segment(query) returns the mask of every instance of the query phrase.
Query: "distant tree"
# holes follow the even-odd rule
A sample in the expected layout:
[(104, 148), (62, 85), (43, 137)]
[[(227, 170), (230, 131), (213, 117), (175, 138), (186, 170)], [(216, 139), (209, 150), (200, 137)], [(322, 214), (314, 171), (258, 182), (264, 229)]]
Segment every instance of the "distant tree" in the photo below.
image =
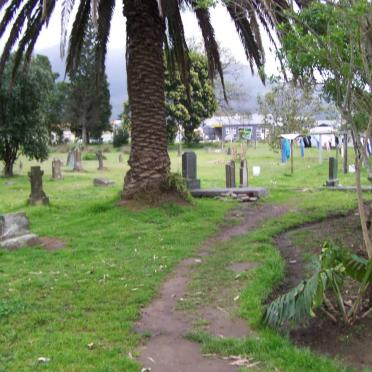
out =
[[(67, 106), (68, 104), (70, 84), (67, 82), (55, 82), (52, 91), (49, 97), (47, 111), (46, 121), (48, 128), (49, 134), (54, 133), (58, 136), (58, 140), (62, 140), (63, 129), (65, 124), (68, 120)], [(55, 81), (58, 77), (58, 74), (54, 74)]]
[(170, 69), (166, 69), (165, 78), (166, 104), (166, 121), (168, 138), (168, 142), (173, 142), (179, 126), (183, 127), (184, 139), (187, 144), (191, 144), (200, 140), (195, 133), (195, 129), (199, 127), (203, 120), (213, 115), (217, 108), (217, 103), (213, 87), (209, 78), (207, 61), (205, 57), (199, 53), (194, 51), (190, 53), (190, 82), (189, 80), (190, 97), (188, 97), (186, 89), (182, 82), (179, 74), (171, 74)]
[(71, 124), (71, 128), (74, 133), (81, 137), (84, 144), (88, 144), (91, 138), (100, 138), (102, 132), (109, 129), (110, 125), (109, 121), (111, 114), (110, 96), (109, 87), (106, 74), (101, 77), (101, 79), (97, 80), (96, 68), (96, 57), (95, 53), (97, 40), (96, 32), (91, 20), (86, 30), (80, 54), (80, 62), (74, 73), (68, 74), (71, 82), (69, 91), (68, 108), (68, 118)]
[(0, 88), (0, 159), (4, 164), (4, 175), (8, 177), (13, 176), (13, 166), (20, 153), (26, 155), (29, 159), (44, 160), (48, 158), (48, 130), (46, 122), (47, 112), (47, 104), (49, 100), (49, 96), (53, 90), (54, 78), (48, 58), (44, 56), (37, 56), (32, 58), (28, 72), (23, 71), (18, 74), (11, 88), (13, 58), (7, 63)]
[(113, 145), (115, 148), (120, 147), (124, 145), (128, 144), (129, 140), (129, 136), (128, 129), (123, 127), (121, 127), (114, 132), (113, 139)]
[(318, 96), (314, 94), (313, 90), (307, 87), (303, 88), (296, 87), (293, 83), (276, 82), (273, 86), (271, 90), (262, 97), (258, 96), (257, 100), (259, 105), (260, 112), (264, 117), (265, 124), (270, 128), (270, 143), (272, 147), (276, 147), (278, 142), (277, 137), (283, 133), (300, 133), (307, 132), (315, 123), (315, 116), (320, 110), (320, 100)]
[(126, 101), (123, 104), (123, 112), (120, 116), (122, 120), (122, 124), (124, 129), (127, 129), (129, 132), (131, 128), (131, 113), (129, 103), (130, 102)]

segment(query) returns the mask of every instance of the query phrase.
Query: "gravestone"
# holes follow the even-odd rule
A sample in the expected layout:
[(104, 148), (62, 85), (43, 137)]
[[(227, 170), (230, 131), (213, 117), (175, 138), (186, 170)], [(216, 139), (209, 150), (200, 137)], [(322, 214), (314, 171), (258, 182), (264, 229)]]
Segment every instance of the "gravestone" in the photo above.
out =
[(75, 156), (74, 155), (74, 151), (69, 151), (68, 154), (66, 164), (67, 166), (73, 169), (74, 167), (75, 159), (74, 161)]
[(73, 152), (72, 154), (73, 164), (73, 171), (76, 172), (80, 172), (84, 169), (82, 169), (81, 157), (81, 153), (80, 149), (76, 148)]
[(103, 154), (101, 150), (100, 150), (96, 152), (96, 156), (99, 164), (98, 169), (99, 170), (105, 170), (105, 167), (103, 165)]
[(115, 183), (114, 181), (103, 178), (94, 178), (93, 181), (94, 186), (100, 186), (107, 187), (105, 186), (115, 185)]
[(121, 163), (123, 162), (123, 158), (122, 154), (119, 154), (118, 160), (120, 164)]
[(240, 180), (240, 187), (248, 187), (248, 169), (247, 160), (241, 160), (240, 163), (240, 174), (239, 172)]
[(28, 246), (37, 245), (41, 243), (35, 234), (31, 234), (29, 230), (29, 221), (24, 213), (16, 213), (14, 214), (0, 215), (0, 247), (2, 248), (13, 249)]
[(232, 160), (225, 165), (226, 177), (226, 188), (234, 188), (236, 187), (235, 176), (235, 161)]
[(52, 164), (52, 179), (55, 180), (59, 180), (63, 178), (62, 175), (62, 161), (59, 159), (53, 159)]
[(49, 199), (46, 195), (43, 190), (42, 179), (42, 177), (44, 173), (45, 172), (40, 169), (40, 166), (33, 166), (28, 174), (28, 175), (30, 179), (31, 189), (31, 193), (28, 202), (30, 205), (43, 204), (47, 204), (49, 203)]
[(200, 181), (197, 177), (197, 167), (196, 156), (195, 152), (189, 151), (188, 152), (184, 152), (182, 156), (182, 175), (186, 182), (187, 188), (190, 189), (200, 189)]
[(330, 157), (329, 160), (329, 178), (326, 182), (326, 186), (331, 187), (333, 187), (338, 186), (339, 182), (338, 177), (338, 166), (337, 159), (333, 158), (335, 157)]

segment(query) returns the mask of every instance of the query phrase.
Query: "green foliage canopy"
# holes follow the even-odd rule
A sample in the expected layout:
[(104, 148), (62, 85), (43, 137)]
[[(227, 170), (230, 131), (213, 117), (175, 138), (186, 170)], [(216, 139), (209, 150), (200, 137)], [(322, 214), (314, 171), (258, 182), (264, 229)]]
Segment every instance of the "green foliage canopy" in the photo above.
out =
[(96, 71), (96, 50), (97, 36), (92, 22), (89, 22), (83, 41), (79, 63), (74, 73), (68, 75), (71, 81), (68, 96), (67, 115), (73, 132), (82, 137), (83, 143), (88, 144), (90, 138), (100, 139), (103, 131), (110, 129), (110, 125), (109, 121), (111, 114), (110, 96), (109, 87), (106, 74), (103, 74), (98, 78)]
[(195, 52), (190, 52), (190, 80), (189, 82), (190, 94), (189, 98), (186, 89), (182, 83), (180, 75), (176, 73), (174, 79), (171, 75), (168, 68), (166, 72), (165, 86), (166, 96), (166, 118), (168, 137), (169, 142), (173, 141), (179, 124), (182, 127), (184, 132), (184, 139), (187, 144), (191, 144), (198, 141), (198, 137), (194, 131), (199, 127), (203, 120), (213, 115), (217, 108), (217, 103), (212, 84), (209, 79), (207, 61), (203, 55)]
[(337, 2), (331, 2), (313, 1), (309, 7), (302, 9), (298, 14), (292, 13), (288, 16), (293, 20), (290, 28), (286, 25), (286, 34), (283, 40), (283, 52), (287, 65), (297, 79), (304, 81), (311, 81), (322, 85), (324, 93), (336, 104), (347, 121), (352, 121), (356, 116), (360, 118), (353, 123), (358, 123), (362, 129), (366, 127), (366, 122), (362, 120), (361, 112), (371, 112), (372, 108), (371, 97), (371, 82), (372, 62), (370, 52), (367, 45), (371, 46), (371, 30), (364, 26), (371, 13), (371, 4), (366, 0), (342, 0)]
[(12, 84), (12, 69), (13, 59), (10, 60), (5, 69), (4, 75), (0, 89), (0, 159), (5, 163), (4, 174), (12, 177), (14, 164), (20, 152), (31, 159), (44, 160), (48, 157), (48, 143), (49, 137), (46, 123), (49, 98), (53, 88), (54, 80), (54, 76), (52, 72), (51, 66), (47, 57), (38, 55), (32, 59), (28, 71), (23, 71), (19, 73)]

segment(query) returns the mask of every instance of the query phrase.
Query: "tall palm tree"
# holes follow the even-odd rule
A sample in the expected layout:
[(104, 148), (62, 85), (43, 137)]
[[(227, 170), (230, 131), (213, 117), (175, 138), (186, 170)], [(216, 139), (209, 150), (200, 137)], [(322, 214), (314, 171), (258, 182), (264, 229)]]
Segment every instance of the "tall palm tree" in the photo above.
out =
[[(195, 12), (202, 34), (209, 63), (209, 72), (211, 79), (218, 73), (223, 83), (223, 79), (218, 46), (216, 42), (208, 8), (199, 6), (200, 0), (121, 0), (126, 21), (126, 46), (129, 102), (132, 114), (132, 147), (129, 161), (130, 169), (126, 175), (123, 194), (125, 198), (137, 197), (148, 191), (159, 193), (170, 169), (170, 162), (167, 150), (164, 101), (164, 48), (171, 66), (178, 66), (183, 80), (187, 86), (189, 61), (181, 15), (182, 7), (189, 7)], [(58, 0), (0, 0), (0, 11), (4, 12), (0, 24), (0, 38), (2, 38), (6, 29), (11, 29), (0, 59), (0, 77), (12, 49), (18, 40), (15, 59), (14, 75), (23, 61), (27, 64), (30, 60), (34, 46), (42, 28), (48, 23)], [(259, 25), (268, 33), (271, 40), (275, 45), (273, 34), (275, 31), (280, 40), (280, 33), (277, 28), (278, 24), (285, 21), (283, 13), (289, 6), (287, 0), (221, 0), (234, 22), (252, 70), (255, 65), (260, 72), (265, 60)], [(96, 53), (98, 72), (103, 71), (110, 26), (116, 0), (60, 0), (62, 4), (62, 50), (65, 45), (68, 21), (74, 5), (78, 6), (69, 39), (66, 66), (67, 72), (73, 73), (79, 63), (79, 57), (89, 17), (97, 24), (98, 41)], [(304, 2), (309, 0), (297, 0)]]

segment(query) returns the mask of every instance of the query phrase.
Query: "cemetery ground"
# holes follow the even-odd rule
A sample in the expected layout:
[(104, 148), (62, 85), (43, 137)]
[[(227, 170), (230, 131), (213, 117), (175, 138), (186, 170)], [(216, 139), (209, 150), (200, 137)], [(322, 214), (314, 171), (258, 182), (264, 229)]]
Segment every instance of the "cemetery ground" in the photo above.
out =
[[(25, 211), (30, 220), (31, 231), (41, 236), (56, 238), (66, 243), (64, 249), (48, 250), (39, 247), (0, 252), (0, 371), (15, 371), (39, 369), (79, 371), (140, 371), (138, 360), (141, 345), (151, 340), (152, 332), (136, 333), (142, 309), (151, 305), (153, 300), (161, 297), (162, 283), (170, 281), (182, 260), (198, 257), (190, 270), (184, 295), (176, 301), (176, 308), (193, 322), (186, 339), (199, 344), (205, 357), (224, 361), (227, 371), (236, 360), (222, 360), (223, 357), (240, 356), (248, 358), (243, 364), (251, 366), (248, 370), (335, 371), (346, 369), (349, 362), (356, 368), (372, 368), (371, 360), (350, 356), (346, 348), (356, 340), (368, 350), (372, 349), (372, 336), (361, 325), (352, 330), (329, 333), (339, 342), (332, 351), (326, 344), (315, 344), (310, 332), (286, 336), (259, 324), (264, 301), (283, 279), (287, 280), (293, 266), (282, 258), (276, 245), (284, 235), (285, 244), (295, 246), (300, 272), (328, 237), (336, 238), (344, 244), (357, 244), (361, 232), (352, 210), (356, 208), (355, 193), (321, 190), (328, 176), (327, 156), (335, 153), (324, 153), (324, 165), (318, 165), (318, 152), (314, 149), (306, 151), (305, 160), (295, 156), (294, 174), (290, 176), (290, 164), (279, 165), (279, 154), (269, 151), (265, 145), (258, 145), (257, 149), (250, 147), (247, 152), (250, 185), (266, 187), (271, 191), (267, 197), (256, 204), (238, 204), (230, 200), (195, 199), (192, 205), (167, 204), (151, 208), (134, 210), (117, 206), (129, 155), (124, 154), (124, 163), (119, 163), (117, 151), (104, 152), (106, 171), (97, 171), (97, 160), (82, 160), (85, 172), (74, 173), (63, 167), (63, 180), (51, 181), (51, 160), (57, 156), (66, 162), (67, 153), (52, 153), (49, 160), (40, 165), (44, 171), (44, 190), (51, 201), (49, 206), (26, 206), (30, 190), (27, 174), (31, 163), (22, 158), (22, 171), (17, 161), (15, 169), (17, 176), (11, 179), (0, 178), (0, 213)], [(224, 165), (229, 158), (224, 151), (198, 149), (198, 174), (203, 188), (224, 186)], [(227, 337), (221, 337), (219, 329), (213, 330), (208, 312), (212, 309), (243, 319), (247, 336), (226, 332)], [(94, 187), (92, 181), (97, 176), (116, 181), (115, 185), (107, 187)], [(257, 221), (239, 235), (223, 236), (251, 219)], [(171, 151), (172, 170), (181, 172), (181, 160), (176, 151)], [(339, 164), (340, 184), (354, 185), (353, 174), (343, 175)], [(261, 167), (260, 177), (251, 177), (252, 165)], [(307, 230), (292, 230), (301, 225), (322, 220), (323, 225), (313, 224), (306, 226)], [(331, 220), (326, 216), (345, 213), (344, 220)], [(329, 330), (322, 328), (314, 336), (327, 335)], [(338, 355), (337, 359), (324, 356), (322, 352)], [(146, 366), (156, 369), (149, 358)], [(306, 347), (295, 346), (294, 341)], [(280, 213), (267, 213), (279, 209)]]

